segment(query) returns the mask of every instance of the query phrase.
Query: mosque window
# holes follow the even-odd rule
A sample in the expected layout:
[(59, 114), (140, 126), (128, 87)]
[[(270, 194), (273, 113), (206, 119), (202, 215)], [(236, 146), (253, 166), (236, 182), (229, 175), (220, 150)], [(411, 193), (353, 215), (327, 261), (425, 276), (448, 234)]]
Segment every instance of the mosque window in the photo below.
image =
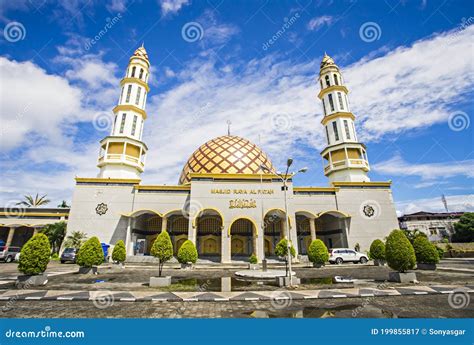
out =
[(144, 70), (143, 69), (142, 67), (140, 70), (139, 79), (142, 79)]
[(123, 96), (124, 91), (124, 87), (122, 87), (120, 96), (119, 103), (121, 103)]
[(327, 144), (329, 145), (330, 144), (329, 135), (328, 128), (326, 125), (325, 127), (327, 139)]
[(330, 86), (330, 82), (329, 77), (327, 74), (325, 78), (326, 84), (326, 86), (329, 87)]
[(132, 69), (131, 77), (134, 78), (135, 76), (136, 67), (134, 66)]
[(343, 109), (344, 111), (343, 99), (342, 101), (342, 96), (341, 92), (336, 93), (338, 94), (338, 97), (339, 105), (342, 111)]
[(132, 87), (132, 85), (128, 85), (126, 100), (127, 104), (130, 100), (130, 98)]
[(327, 114), (324, 98), (322, 101), (324, 113), (325, 116), (326, 114), (326, 112)]
[(334, 102), (333, 99), (332, 94), (329, 94), (328, 96), (330, 105), (331, 111), (334, 111), (335, 110), (334, 106)]
[(141, 87), (138, 87), (138, 89), (136, 97), (135, 104), (138, 105), (139, 103), (141, 92)]
[(346, 136), (348, 140), (352, 139), (350, 137), (350, 133), (349, 129), (348, 122), (347, 120), (344, 120), (344, 124)]
[(357, 140), (356, 132), (355, 127), (353, 122), (352, 125), (354, 135), (354, 139)]
[(338, 78), (336, 74), (332, 75), (334, 76), (335, 84), (335, 85), (339, 85), (339, 83)]
[(123, 133), (125, 125), (126, 117), (126, 113), (123, 113), (122, 116), (120, 129), (120, 133)]
[(137, 119), (138, 119), (137, 115), (134, 115), (134, 117), (133, 121), (131, 134), (132, 136), (135, 135), (136, 127), (137, 123)]
[(334, 122), (332, 122), (334, 134), (335, 136), (335, 140), (337, 141), (339, 140), (339, 136), (337, 126), (337, 124), (335, 120)]
[(323, 89), (324, 88), (322, 80), (320, 80), (321, 89)]

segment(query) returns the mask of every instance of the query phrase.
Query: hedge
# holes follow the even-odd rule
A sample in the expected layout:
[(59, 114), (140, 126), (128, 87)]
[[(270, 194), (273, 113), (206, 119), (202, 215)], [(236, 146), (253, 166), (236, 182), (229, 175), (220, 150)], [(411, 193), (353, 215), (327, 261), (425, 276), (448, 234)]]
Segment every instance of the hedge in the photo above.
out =
[(385, 260), (385, 250), (386, 252), (385, 244), (379, 239), (375, 239), (372, 243), (369, 250), (369, 256), (371, 260)]
[(153, 243), (151, 250), (151, 254), (155, 257), (159, 259), (159, 276), (161, 277), (163, 266), (166, 261), (170, 260), (173, 256), (173, 248), (171, 240), (169, 235), (167, 231), (162, 231), (157, 237)]
[(79, 266), (84, 267), (90, 267), (99, 265), (104, 262), (104, 253), (100, 241), (96, 236), (92, 237), (82, 244), (77, 255), (77, 259), (76, 261)]
[(252, 264), (257, 264), (258, 262), (257, 256), (254, 254), (252, 254), (249, 258), (249, 263)]
[(328, 250), (323, 241), (322, 241), (318, 239), (312, 241), (308, 249), (308, 257), (310, 261), (316, 264), (325, 264), (329, 259), (329, 255)]
[(182, 245), (178, 251), (178, 253), (177, 258), (179, 262), (183, 264), (190, 263), (196, 263), (196, 262), (198, 258), (198, 253), (196, 248), (194, 244), (191, 240), (186, 240)]
[(48, 238), (45, 234), (39, 233), (35, 235), (22, 247), (20, 257), (18, 268), (19, 271), (27, 275), (38, 275), (43, 273), (46, 269), (49, 262), (51, 251), (50, 243)]
[(125, 262), (126, 258), (126, 252), (125, 245), (123, 240), (119, 240), (115, 245), (112, 254), (112, 260), (115, 262), (121, 263)]
[(431, 243), (429, 241), (426, 237), (420, 237), (415, 238), (413, 245), (415, 251), (416, 261), (419, 263), (431, 264), (435, 264), (439, 262), (439, 255), (437, 250), (435, 246)]
[(415, 253), (413, 247), (410, 242), (407, 238), (402, 230), (393, 230), (387, 238), (386, 245), (386, 259), (388, 264), (391, 268), (400, 272), (406, 272), (406, 271), (414, 268), (416, 261)]

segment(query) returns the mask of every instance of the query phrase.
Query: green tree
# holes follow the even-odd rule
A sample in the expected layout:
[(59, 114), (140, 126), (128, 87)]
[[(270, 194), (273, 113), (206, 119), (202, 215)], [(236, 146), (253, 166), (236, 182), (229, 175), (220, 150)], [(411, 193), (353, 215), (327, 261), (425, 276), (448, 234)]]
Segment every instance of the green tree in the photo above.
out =
[(318, 239), (312, 241), (308, 249), (308, 257), (311, 262), (322, 265), (326, 263), (329, 259), (329, 255), (328, 250), (323, 241), (322, 241)]
[[(286, 238), (280, 240), (277, 244), (275, 248), (275, 254), (285, 260), (285, 266), (287, 274), (288, 272), (288, 242)], [(294, 257), (296, 256), (296, 252), (294, 247), (291, 244), (290, 250), (291, 256)]]
[(386, 245), (386, 259), (388, 264), (391, 268), (400, 272), (406, 272), (406, 271), (414, 268), (416, 261), (415, 253), (413, 247), (410, 242), (405, 235), (403, 231), (396, 229), (398, 230), (393, 230), (387, 238)]
[(125, 262), (126, 258), (126, 252), (125, 245), (123, 240), (119, 240), (115, 245), (112, 254), (112, 259), (114, 262), (121, 263)]
[(256, 264), (258, 263), (258, 259), (256, 255), (255, 254), (251, 254), (253, 255), (250, 255), (249, 259), (249, 263), (252, 264)]
[(369, 256), (371, 260), (385, 260), (385, 244), (379, 239), (375, 239), (372, 243), (369, 250)]
[(155, 257), (159, 259), (159, 276), (161, 277), (163, 266), (166, 261), (170, 260), (173, 256), (173, 248), (171, 240), (169, 235), (167, 231), (162, 231), (157, 237), (154, 242), (151, 249), (151, 254)]
[(27, 275), (35, 275), (42, 274), (46, 269), (49, 262), (49, 258), (51, 253), (50, 243), (47, 236), (41, 233), (35, 235), (22, 247), (20, 257), (18, 268), (19, 271)]
[(48, 237), (50, 244), (52, 248), (52, 253), (59, 253), (61, 246), (66, 234), (66, 230), (67, 224), (63, 221), (55, 223), (46, 225), (41, 231), (43, 233)]
[(412, 230), (404, 229), (403, 231), (406, 237), (410, 242), (413, 245), (414, 240), (419, 236), (422, 236), (427, 238), (427, 235), (423, 232), (417, 229)]
[(431, 264), (435, 264), (439, 262), (439, 255), (437, 250), (435, 246), (431, 243), (429, 241), (426, 237), (418, 236), (414, 241), (413, 245), (416, 257), (417, 262), (420, 263)]
[(452, 237), (453, 242), (474, 242), (474, 213), (470, 212), (466, 212), (461, 216), (459, 221), (454, 224), (455, 233)]
[(67, 204), (66, 200), (62, 200), (61, 204), (60, 204), (56, 207), (61, 208), (70, 208), (70, 205)]
[(24, 195), (24, 200), (17, 203), (17, 205), (19, 205), (29, 207), (36, 207), (47, 204), (51, 201), (50, 200), (46, 198), (46, 194), (40, 197), (38, 193), (37, 193), (35, 197), (33, 197), (30, 195)]
[(100, 242), (98, 238), (94, 236), (89, 239), (81, 246), (77, 255), (77, 259), (76, 261), (79, 266), (83, 267), (87, 267), (98, 266), (104, 262), (104, 253)]
[(178, 251), (178, 253), (177, 258), (179, 262), (183, 264), (190, 263), (196, 263), (196, 262), (198, 258), (198, 253), (195, 246), (193, 242), (189, 240), (186, 240), (182, 245)]
[(72, 231), (71, 234), (67, 236), (65, 241), (64, 243), (64, 247), (74, 248), (79, 249), (84, 242), (87, 238), (87, 237), (86, 233), (78, 231)]

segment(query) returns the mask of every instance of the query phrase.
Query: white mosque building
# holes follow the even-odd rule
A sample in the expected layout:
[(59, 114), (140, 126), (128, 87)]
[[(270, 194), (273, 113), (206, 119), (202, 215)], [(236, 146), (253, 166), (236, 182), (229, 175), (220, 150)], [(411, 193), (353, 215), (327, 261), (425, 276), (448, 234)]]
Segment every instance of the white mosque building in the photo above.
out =
[(325, 55), (321, 63), (319, 78), (321, 90), (318, 96), (323, 103), (324, 115), (322, 123), (327, 139), (327, 147), (320, 153), (325, 162), (324, 173), (329, 178), (329, 186), (321, 187), (293, 186), (292, 175), (287, 175), (286, 203), (283, 185), (270, 159), (257, 145), (242, 137), (227, 135), (212, 139), (198, 147), (185, 163), (177, 185), (142, 185), (140, 176), (144, 172), (147, 147), (142, 138), (144, 123), (147, 118), (146, 105), (150, 64), (146, 50), (143, 46), (136, 50), (130, 60), (125, 76), (122, 80), (118, 105), (113, 110), (115, 119), (111, 133), (100, 142), (99, 172), (97, 177), (77, 177), (66, 232), (81, 231), (113, 245), (118, 240), (125, 240), (128, 256), (148, 256), (152, 243), (161, 230), (170, 233), (175, 252), (187, 238), (196, 244), (200, 256), (226, 264), (255, 254), (260, 261), (266, 257), (274, 256), (274, 248), (280, 239), (289, 237), (299, 255), (306, 255), (310, 241), (318, 237), (330, 248), (360, 246), (361, 250), (367, 250), (373, 240), (387, 236), (390, 231), (399, 227), (389, 182), (371, 182), (368, 174), (370, 169), (365, 145), (359, 142), (354, 124), (355, 117), (349, 109), (348, 92), (339, 68), (329, 56)]

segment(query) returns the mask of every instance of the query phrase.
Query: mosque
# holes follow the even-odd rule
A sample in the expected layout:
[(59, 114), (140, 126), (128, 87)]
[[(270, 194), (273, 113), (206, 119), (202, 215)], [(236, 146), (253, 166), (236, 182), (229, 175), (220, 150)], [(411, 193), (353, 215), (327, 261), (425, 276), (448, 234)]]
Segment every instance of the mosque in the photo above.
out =
[(320, 90), (318, 97), (323, 104), (324, 116), (322, 126), (327, 138), (327, 147), (320, 153), (324, 160), (324, 173), (330, 182), (328, 187), (293, 186), (291, 173), (279, 176), (269, 157), (256, 145), (247, 139), (229, 134), (211, 139), (197, 148), (185, 163), (177, 185), (146, 185), (141, 183), (148, 147), (141, 139), (147, 114), (145, 106), (149, 87), (148, 83), (150, 64), (146, 49), (142, 46), (131, 56), (125, 76), (120, 82), (121, 88), (118, 104), (113, 110), (115, 120), (110, 135), (101, 140), (98, 164), (99, 172), (97, 177), (77, 177), (66, 232), (81, 231), (113, 245), (118, 240), (124, 240), (129, 258), (149, 255), (152, 243), (161, 230), (170, 233), (175, 253), (187, 238), (196, 244), (200, 257), (224, 263), (245, 259), (254, 253), (259, 260), (274, 256), (275, 245), (283, 238), (289, 238), (295, 247), (299, 259), (305, 256), (310, 242), (316, 238), (322, 239), (329, 248), (360, 246), (362, 252), (367, 250), (374, 239), (386, 237), (392, 229), (399, 228), (389, 182), (372, 182), (368, 175), (370, 168), (365, 145), (359, 142), (354, 124), (355, 116), (351, 113), (346, 88), (340, 69), (327, 54), (321, 61), (319, 77)]

